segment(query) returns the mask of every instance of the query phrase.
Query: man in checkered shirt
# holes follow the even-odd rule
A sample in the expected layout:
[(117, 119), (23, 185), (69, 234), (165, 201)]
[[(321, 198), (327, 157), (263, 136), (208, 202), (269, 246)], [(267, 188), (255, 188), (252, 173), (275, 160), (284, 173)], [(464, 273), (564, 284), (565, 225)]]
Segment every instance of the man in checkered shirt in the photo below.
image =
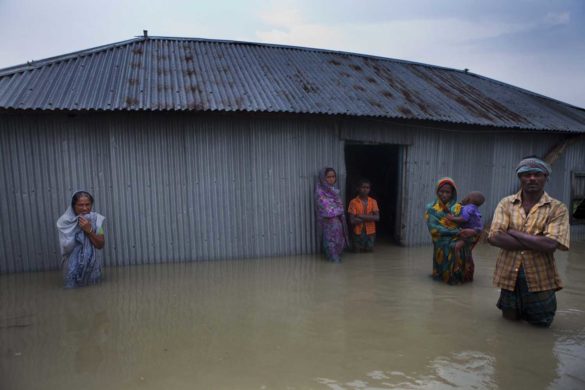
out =
[(543, 189), (551, 173), (550, 165), (538, 158), (531, 156), (522, 160), (516, 169), (521, 188), (519, 192), (501, 200), (495, 211), (488, 238), (491, 244), (500, 248), (493, 279), (495, 286), (502, 289), (497, 305), (506, 319), (517, 320), (523, 319), (534, 325), (545, 327), (550, 327), (556, 311), (556, 292), (563, 287), (556, 268), (553, 254), (557, 249), (568, 250), (570, 237), (568, 211), (564, 204), (548, 195)]

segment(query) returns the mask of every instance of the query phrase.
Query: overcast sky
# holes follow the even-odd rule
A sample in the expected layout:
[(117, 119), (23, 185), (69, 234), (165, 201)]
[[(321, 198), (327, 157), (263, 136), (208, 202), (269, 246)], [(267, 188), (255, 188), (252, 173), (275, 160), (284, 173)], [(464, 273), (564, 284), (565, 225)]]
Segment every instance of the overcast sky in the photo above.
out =
[(147, 29), (150, 35), (192, 37), (253, 41), (331, 49), (396, 58), (460, 69), (468, 68), (473, 72), (518, 86), (581, 107), (585, 107), (585, 0), (303, 0), (263, 1), (257, 0), (223, 1), (168, 0), (160, 1), (115, 0), (0, 0), (0, 68), (132, 38)]

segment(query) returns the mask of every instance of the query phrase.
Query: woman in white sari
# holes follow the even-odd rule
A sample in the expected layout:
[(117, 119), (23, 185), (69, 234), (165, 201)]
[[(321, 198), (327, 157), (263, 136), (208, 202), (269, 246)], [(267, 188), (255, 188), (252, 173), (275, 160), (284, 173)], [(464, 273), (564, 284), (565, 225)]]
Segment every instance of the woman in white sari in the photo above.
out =
[(102, 263), (100, 254), (96, 249), (103, 249), (105, 242), (103, 224), (105, 217), (92, 211), (94, 200), (92, 195), (86, 191), (76, 191), (72, 197), (71, 204), (57, 222), (64, 275), (65, 288), (73, 288), (96, 283), (100, 281)]

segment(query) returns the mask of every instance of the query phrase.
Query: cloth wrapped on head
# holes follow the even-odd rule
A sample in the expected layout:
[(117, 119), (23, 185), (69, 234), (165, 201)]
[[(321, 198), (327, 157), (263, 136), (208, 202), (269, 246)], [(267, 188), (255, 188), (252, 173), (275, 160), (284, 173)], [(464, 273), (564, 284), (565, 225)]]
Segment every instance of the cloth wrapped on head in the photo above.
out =
[(551, 166), (547, 163), (539, 158), (534, 157), (530, 157), (522, 160), (518, 165), (516, 169), (516, 174), (518, 175), (529, 172), (539, 172), (543, 173), (548, 177), (552, 172)]

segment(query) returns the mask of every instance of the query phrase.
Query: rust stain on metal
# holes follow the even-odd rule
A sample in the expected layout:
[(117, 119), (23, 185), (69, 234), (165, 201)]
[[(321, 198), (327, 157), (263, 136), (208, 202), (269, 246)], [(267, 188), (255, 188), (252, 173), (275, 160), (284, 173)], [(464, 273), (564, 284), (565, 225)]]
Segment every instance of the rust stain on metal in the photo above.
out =
[(349, 64), (349, 67), (358, 72), (362, 72), (363, 70), (359, 65), (353, 64)]
[(131, 62), (130, 64), (131, 68), (136, 69), (141, 67), (141, 63), (139, 62)]
[[(390, 71), (376, 64), (367, 63), (374, 71), (376, 75), (387, 82), (392, 89), (398, 91), (409, 104), (418, 108), (427, 115), (431, 115), (430, 111), (424, 99), (421, 98), (412, 93), (412, 89), (403, 81), (393, 76)], [(407, 109), (410, 113), (409, 115), (414, 115), (411, 109)], [(383, 95), (387, 97), (393, 97), (389, 90), (390, 96)]]
[(368, 103), (373, 106), (377, 108), (382, 109), (383, 107), (383, 105), (376, 101), (370, 100), (368, 100)]
[(189, 54), (184, 57), (184, 58), (186, 62), (193, 62), (193, 55)]
[(512, 111), (502, 104), (487, 96), (475, 87), (460, 80), (457, 74), (447, 75), (435, 70), (423, 71), (413, 66), (411, 70), (415, 75), (436, 88), (437, 90), (450, 99), (455, 101), (472, 115), (491, 121), (496, 121), (501, 118), (508, 119), (517, 122), (529, 124), (530, 122), (520, 114)]
[(400, 89), (401, 93), (406, 100), (410, 103), (414, 104), (415, 103), (415, 99), (414, 99), (412, 94), (411, 93), (408, 89)]
[(191, 102), (187, 105), (190, 110), (197, 111), (203, 111), (205, 110), (205, 106), (199, 102)]
[(137, 99), (133, 97), (126, 97), (125, 102), (127, 106), (133, 106), (138, 105), (139, 102), (138, 99)]
[(392, 88), (396, 90), (400, 91), (403, 89), (398, 80), (396, 80), (388, 70), (375, 65), (372, 67), (377, 76), (387, 81)]
[(366, 79), (369, 83), (376, 84), (377, 84), (377, 82), (374, 78), (370, 77), (367, 77)]
[(341, 62), (338, 61), (334, 59), (332, 59), (327, 62), (333, 65), (338, 66), (342, 65)]
[(397, 108), (400, 112), (406, 116), (414, 116), (413, 112), (408, 108), (403, 106), (401, 106)]
[(202, 92), (200, 87), (196, 84), (192, 84), (187, 87), (187, 88), (190, 92), (195, 93), (200, 93)]
[(302, 82), (302, 87), (305, 92), (310, 93), (318, 92), (319, 91), (318, 87), (313, 84), (309, 82), (304, 82), (303, 84)]
[(135, 55), (140, 55), (144, 53), (143, 48), (141, 47), (137, 47), (133, 49), (132, 52)]
[(139, 80), (136, 78), (132, 78), (128, 80), (128, 83), (131, 85), (137, 85), (139, 84)]
[(341, 74), (340, 75), (347, 78), (349, 78), (352, 76), (348, 73), (343, 71), (339, 73)]
[(386, 91), (382, 91), (382, 95), (387, 98), (393, 98), (393, 94), (389, 91), (385, 90)]
[(454, 100), (473, 116), (490, 121), (495, 119), (487, 112), (478, 108), (471, 100), (470, 100), (465, 97), (469, 96), (471, 91), (466, 91), (465, 88), (456, 88), (450, 81), (450, 80), (440, 75), (434, 74), (438, 78), (430, 77), (431, 72), (423, 71), (415, 67), (414, 66), (411, 70), (416, 76), (424, 80), (428, 84), (433, 86), (445, 96), (451, 100)]
[(303, 74), (298, 71), (296, 72), (295, 72), (293, 77), (300, 83), (300, 85), (305, 92), (310, 93), (314, 93), (319, 91), (320, 90), (318, 86), (310, 81), (306, 80), (306, 79)]
[(356, 90), (362, 91), (362, 92), (366, 90), (364, 87), (358, 84), (354, 84), (353, 87)]
[(184, 71), (184, 75), (188, 77), (192, 76), (196, 74), (196, 71), (193, 69), (189, 69)]

